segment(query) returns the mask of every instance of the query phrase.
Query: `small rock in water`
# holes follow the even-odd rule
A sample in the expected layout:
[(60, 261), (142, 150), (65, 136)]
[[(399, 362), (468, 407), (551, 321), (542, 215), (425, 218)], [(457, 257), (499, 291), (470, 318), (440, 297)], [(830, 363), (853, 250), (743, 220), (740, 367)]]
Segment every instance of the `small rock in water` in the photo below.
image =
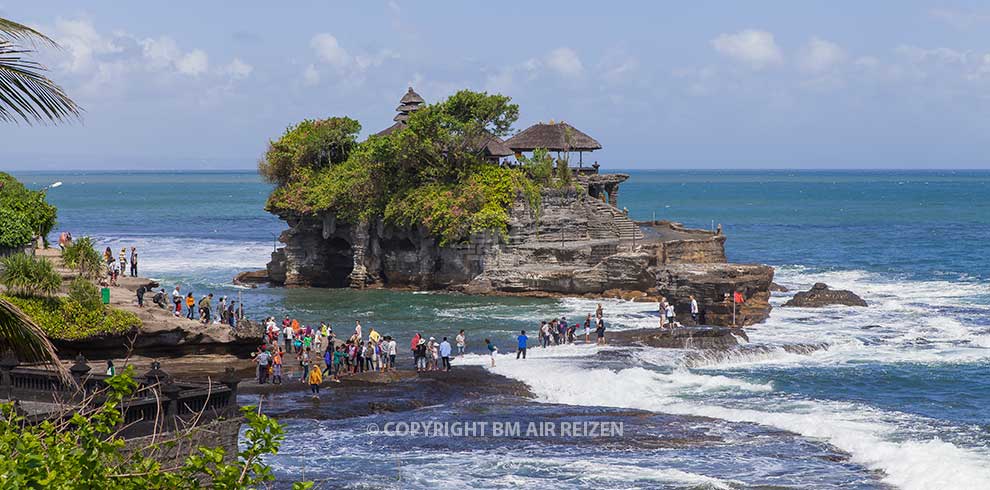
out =
[(789, 292), (789, 289), (786, 287), (774, 282), (772, 282), (769, 287), (770, 292)]
[(866, 301), (851, 291), (845, 290), (836, 290), (830, 289), (825, 283), (817, 283), (808, 291), (796, 293), (792, 299), (783, 304), (784, 307), (792, 306), (797, 307), (821, 307), (831, 305), (859, 306), (866, 307), (867, 305)]

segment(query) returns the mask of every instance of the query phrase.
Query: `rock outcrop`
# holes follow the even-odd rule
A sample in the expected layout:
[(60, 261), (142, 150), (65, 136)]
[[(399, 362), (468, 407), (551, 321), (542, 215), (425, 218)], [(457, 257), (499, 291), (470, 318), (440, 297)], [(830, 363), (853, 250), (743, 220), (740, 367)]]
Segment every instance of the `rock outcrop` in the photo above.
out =
[[(280, 237), (285, 246), (273, 253), (266, 274), (271, 283), (292, 287), (408, 287), (420, 289), (447, 289), (473, 294), (564, 295), (599, 295), (609, 290), (650, 292), (650, 297), (661, 294), (674, 301), (680, 322), (692, 325), (689, 295), (694, 295), (702, 309), (704, 323), (732, 326), (732, 302), (725, 302), (725, 295), (741, 291), (747, 300), (736, 308), (736, 325), (746, 325), (765, 320), (769, 312), (769, 287), (774, 271), (767, 266), (726, 264), (723, 234), (687, 228), (668, 221), (635, 223), (603, 196), (615, 197), (620, 183), (629, 177), (621, 174), (579, 176), (583, 185), (572, 189), (543, 189), (538, 210), (520, 197), (511, 208), (507, 234), (479, 233), (458, 244), (441, 247), (425, 228), (397, 228), (379, 218), (359, 223), (340, 222), (332, 215), (301, 215), (285, 211), (278, 215), (290, 226)], [(254, 274), (240, 277), (241, 281), (256, 278)]]
[(846, 290), (836, 290), (830, 289), (825, 283), (817, 283), (808, 291), (796, 293), (792, 299), (783, 304), (784, 307), (821, 307), (831, 305), (841, 305), (867, 307), (867, 302), (853, 292)]
[(606, 338), (610, 344), (625, 345), (631, 344), (667, 348), (694, 349), (728, 349), (739, 345), (740, 339), (748, 343), (748, 338), (742, 329), (725, 327), (696, 326), (694, 327), (680, 327), (672, 329), (642, 329), (612, 332), (607, 333)]
[[(670, 264), (657, 269), (657, 287), (660, 293), (675, 305), (676, 319), (681, 323), (688, 325), (695, 324), (690, 315), (690, 296), (694, 296), (699, 304), (701, 315), (698, 323), (710, 325), (750, 325), (765, 321), (771, 312), (769, 286), (773, 279), (773, 268), (765, 265), (722, 264)], [(734, 305), (733, 298), (736, 291), (741, 294), (744, 301)]]

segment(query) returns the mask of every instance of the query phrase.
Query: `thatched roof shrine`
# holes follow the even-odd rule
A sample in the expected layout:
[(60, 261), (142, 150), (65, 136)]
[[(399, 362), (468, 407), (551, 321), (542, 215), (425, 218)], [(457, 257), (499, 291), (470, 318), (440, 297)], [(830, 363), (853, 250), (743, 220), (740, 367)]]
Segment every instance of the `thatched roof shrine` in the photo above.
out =
[(599, 142), (585, 133), (564, 122), (537, 123), (505, 141), (506, 146), (517, 152), (532, 151), (538, 148), (544, 148), (550, 151), (576, 151), (580, 152), (597, 150), (602, 148)]

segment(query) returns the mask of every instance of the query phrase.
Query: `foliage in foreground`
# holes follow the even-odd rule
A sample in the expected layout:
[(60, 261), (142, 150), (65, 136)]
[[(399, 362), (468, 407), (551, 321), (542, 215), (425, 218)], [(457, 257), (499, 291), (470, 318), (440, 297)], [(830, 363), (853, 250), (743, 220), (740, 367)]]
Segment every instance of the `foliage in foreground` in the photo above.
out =
[[(272, 472), (262, 459), (266, 455), (276, 454), (284, 437), (284, 430), (277, 421), (259, 412), (253, 407), (242, 407), (249, 428), (245, 433), (246, 442), (234, 461), (224, 462), (226, 449), (200, 447), (178, 467), (168, 468), (139, 451), (124, 451), (124, 440), (114, 435), (123, 422), (121, 407), (123, 400), (133, 392), (137, 386), (132, 377), (133, 369), (129, 367), (125, 372), (108, 380), (107, 401), (91, 411), (84, 410), (73, 414), (67, 424), (61, 425), (48, 421), (35, 425), (26, 425), (10, 404), (0, 405), (0, 463), (0, 485), (4, 488), (31, 488), (64, 489), (88, 488), (111, 490), (151, 489), (190, 490), (204, 488), (231, 490), (256, 488), (274, 480)], [(293, 490), (312, 489), (312, 483), (294, 483)], [(158, 448), (170, 443), (167, 433)]]
[[(519, 168), (508, 168), (486, 159), (485, 147), (493, 138), (507, 136), (518, 116), (518, 106), (504, 96), (462, 90), (442, 102), (427, 106), (411, 114), (405, 127), (386, 136), (373, 136), (362, 143), (355, 143), (360, 126), (350, 118), (332, 118), (322, 121), (308, 121), (288, 129), (282, 137), (272, 142), (259, 168), (260, 173), (276, 186), (267, 203), (267, 210), (274, 212), (290, 211), (301, 214), (333, 213), (340, 219), (351, 223), (379, 218), (390, 224), (406, 227), (423, 225), (445, 245), (464, 241), (472, 233), (485, 231), (506, 232), (513, 203), (522, 196), (534, 211), (539, 205), (539, 188), (552, 180), (552, 161), (544, 155), (537, 163)], [(313, 144), (325, 146), (325, 151), (314, 151)]]
[(21, 253), (15, 253), (0, 260), (0, 283), (12, 294), (23, 297), (42, 296), (51, 296), (57, 293), (61, 285), (62, 280), (61, 275), (56, 271), (52, 262), (43, 257), (38, 257)]
[(56, 224), (56, 208), (46, 202), (44, 192), (30, 190), (12, 176), (0, 171), (0, 247), (9, 248), (15, 248), (24, 246), (30, 243), (34, 236), (40, 232), (41, 236), (46, 236)]

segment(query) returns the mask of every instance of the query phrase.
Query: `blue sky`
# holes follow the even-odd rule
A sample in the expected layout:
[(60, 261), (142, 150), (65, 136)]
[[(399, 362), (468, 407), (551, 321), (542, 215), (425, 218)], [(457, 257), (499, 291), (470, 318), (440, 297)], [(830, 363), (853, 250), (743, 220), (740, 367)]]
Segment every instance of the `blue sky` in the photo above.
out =
[(361, 121), (365, 135), (389, 126), (399, 98), (410, 84), (430, 102), (463, 88), (505, 93), (522, 106), (517, 130), (537, 121), (564, 120), (597, 138), (605, 148), (589, 158), (609, 168), (990, 168), (990, 153), (984, 148), (990, 125), (990, 5), (978, 2), (856, 1), (637, 2), (395, 1), (347, 2), (171, 2), (49, 1), (0, 5), (0, 16), (35, 26), (59, 41), (64, 49), (38, 53), (57, 81), (86, 109), (84, 121), (66, 126), (5, 126), (0, 134), (0, 169), (253, 168), (269, 140), (300, 119), (346, 114)]

